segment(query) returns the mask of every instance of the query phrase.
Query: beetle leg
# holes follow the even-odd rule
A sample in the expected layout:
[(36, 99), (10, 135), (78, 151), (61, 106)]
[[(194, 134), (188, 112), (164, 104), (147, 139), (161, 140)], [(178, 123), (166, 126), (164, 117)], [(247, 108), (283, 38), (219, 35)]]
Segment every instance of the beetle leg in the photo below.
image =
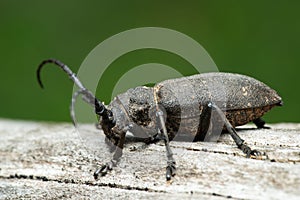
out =
[(265, 125), (265, 121), (261, 118), (256, 118), (258, 119), (253, 120), (253, 122), (257, 127), (259, 129), (270, 129), (270, 127), (263, 126)]
[(166, 149), (167, 159), (166, 176), (167, 181), (171, 180), (171, 177), (175, 175), (176, 173), (176, 163), (173, 157), (173, 154), (170, 147), (169, 142), (169, 138), (167, 132), (167, 131), (164, 120), (163, 113), (159, 108), (156, 113), (157, 116), (159, 120), (161, 126), (162, 132), (162, 137), (164, 140)]
[(123, 148), (125, 140), (125, 134), (127, 133), (123, 133), (119, 134), (121, 135), (120, 139), (118, 141), (116, 148), (114, 152), (113, 157), (109, 162), (103, 165), (94, 172), (94, 178), (97, 179), (100, 173), (101, 177), (102, 176), (106, 175), (108, 171), (111, 171), (113, 167), (115, 167), (119, 161), (122, 155)]
[(200, 141), (204, 141), (205, 137), (206, 137), (210, 127), (211, 123), (210, 121), (212, 113), (212, 107), (206, 106), (205, 105), (200, 116), (200, 123), (198, 129), (197, 134), (194, 138), (193, 142)]
[(239, 149), (240, 149), (245, 153), (247, 158), (252, 157), (254, 157), (261, 156), (261, 152), (260, 152), (257, 150), (253, 150), (248, 146), (245, 143), (244, 145), (244, 140), (240, 138), (236, 131), (230, 123), (223, 112), (218, 106), (213, 103), (209, 103), (208, 106), (213, 108), (213, 109), (217, 111), (217, 112), (220, 116), (225, 124), (225, 125), (227, 129), (234, 141), (237, 145)]

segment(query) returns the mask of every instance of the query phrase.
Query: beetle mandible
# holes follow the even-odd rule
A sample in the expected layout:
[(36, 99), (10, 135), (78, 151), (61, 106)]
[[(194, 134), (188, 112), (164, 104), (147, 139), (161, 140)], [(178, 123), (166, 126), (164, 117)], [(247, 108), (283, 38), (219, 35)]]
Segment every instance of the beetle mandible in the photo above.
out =
[[(140, 86), (129, 90), (115, 97), (107, 107), (99, 100), (87, 89), (84, 86), (72, 71), (63, 63), (55, 59), (49, 59), (43, 61), (39, 66), (37, 70), (37, 78), (40, 85), (43, 89), (43, 87), (40, 77), (40, 72), (43, 66), (48, 63), (52, 63), (61, 68), (80, 89), (72, 96), (71, 111), (71, 116), (74, 124), (75, 123), (74, 104), (75, 100), (78, 95), (82, 95), (83, 100), (94, 107), (96, 115), (100, 117), (99, 125), (101, 125), (107, 141), (111, 142), (111, 150), (114, 151), (113, 157), (110, 162), (106, 163), (95, 171), (94, 178), (97, 179), (99, 175), (104, 175), (113, 168), (117, 164), (121, 157), (125, 139), (126, 132), (129, 131), (135, 136), (144, 138), (145, 143), (154, 142), (158, 140), (164, 140), (165, 144), (167, 157), (166, 179), (169, 180), (175, 175), (176, 169), (176, 164), (169, 143), (180, 130), (185, 134), (193, 136), (193, 141), (203, 141), (209, 131), (213, 127), (221, 124), (222, 129), (226, 129), (229, 133), (239, 149), (243, 151), (247, 157), (254, 156), (261, 156), (260, 152), (252, 149), (244, 143), (244, 140), (239, 137), (234, 127), (243, 125), (252, 122), (259, 128), (265, 128), (265, 123), (261, 118), (265, 113), (275, 106), (281, 106), (283, 103), (281, 97), (272, 89), (263, 83), (253, 78), (244, 75), (229, 73), (214, 72), (194, 75), (160, 82), (153, 87)], [(213, 85), (215, 81), (221, 82), (225, 90), (224, 94), (220, 95), (218, 89), (213, 87), (208, 90), (208, 84)], [(192, 86), (196, 97), (186, 96), (186, 85)], [(177, 98), (172, 91), (175, 87), (177, 91), (182, 92), (181, 102), (178, 102)], [(186, 110), (185, 114), (180, 113), (182, 108)], [(154, 115), (150, 115), (151, 111)]]

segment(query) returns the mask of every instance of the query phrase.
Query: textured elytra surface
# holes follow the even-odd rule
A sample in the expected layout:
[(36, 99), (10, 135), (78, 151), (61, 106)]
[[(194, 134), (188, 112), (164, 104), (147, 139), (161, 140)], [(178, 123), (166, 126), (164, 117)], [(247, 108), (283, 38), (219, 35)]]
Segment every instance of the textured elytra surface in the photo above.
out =
[(281, 102), (281, 98), (276, 91), (263, 83), (253, 78), (244, 75), (229, 73), (223, 73), (220, 72), (216, 73), (207, 73), (163, 81), (156, 86), (160, 89), (158, 95), (161, 103), (165, 108), (172, 109), (187, 109), (186, 113), (183, 115), (190, 116), (193, 109), (189, 109), (191, 106), (199, 104), (203, 106), (209, 102), (214, 102), (223, 110), (237, 110), (275, 105)]

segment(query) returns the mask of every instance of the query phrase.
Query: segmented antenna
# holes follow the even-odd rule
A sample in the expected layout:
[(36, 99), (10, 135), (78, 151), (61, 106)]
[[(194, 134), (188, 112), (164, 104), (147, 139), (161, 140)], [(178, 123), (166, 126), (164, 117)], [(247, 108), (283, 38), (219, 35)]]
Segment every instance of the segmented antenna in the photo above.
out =
[(79, 90), (73, 95), (71, 104), (70, 109), (71, 107), (70, 113), (71, 111), (71, 117), (74, 124), (76, 123), (75, 115), (74, 110), (74, 105), (76, 100), (75, 100), (78, 95), (82, 94), (82, 99), (88, 103), (95, 108), (95, 113), (100, 116), (106, 117), (112, 123), (114, 123), (113, 115), (111, 111), (106, 108), (92, 93), (84, 87), (80, 80), (77, 77), (75, 73), (73, 73), (71, 69), (66, 65), (60, 61), (55, 59), (49, 59), (42, 61), (37, 70), (37, 78), (38, 82), (42, 89), (43, 88), (44, 88), (40, 77), (40, 73), (43, 66), (48, 63), (52, 63), (61, 68), (69, 77), (79, 88)]

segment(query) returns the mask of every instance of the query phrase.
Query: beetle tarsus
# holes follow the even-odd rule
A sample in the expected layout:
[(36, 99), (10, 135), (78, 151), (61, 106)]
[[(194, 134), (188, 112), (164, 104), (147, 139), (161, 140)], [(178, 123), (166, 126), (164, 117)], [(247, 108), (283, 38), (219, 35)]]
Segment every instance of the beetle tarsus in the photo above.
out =
[(104, 176), (109, 172), (107, 171), (111, 171), (113, 167), (113, 163), (112, 162), (108, 162), (110, 163), (107, 163), (103, 165), (94, 172), (94, 179), (97, 180), (99, 176), (99, 175)]
[(257, 150), (253, 150), (248, 146), (245, 144), (243, 144), (239, 146), (239, 150), (240, 149), (245, 153), (247, 158), (254, 158), (262, 156), (262, 153), (261, 152)]
[(174, 176), (175, 176), (176, 172), (176, 165), (175, 161), (170, 161), (172, 162), (168, 162), (168, 166), (166, 168), (166, 179), (167, 181), (171, 180), (171, 177)]

